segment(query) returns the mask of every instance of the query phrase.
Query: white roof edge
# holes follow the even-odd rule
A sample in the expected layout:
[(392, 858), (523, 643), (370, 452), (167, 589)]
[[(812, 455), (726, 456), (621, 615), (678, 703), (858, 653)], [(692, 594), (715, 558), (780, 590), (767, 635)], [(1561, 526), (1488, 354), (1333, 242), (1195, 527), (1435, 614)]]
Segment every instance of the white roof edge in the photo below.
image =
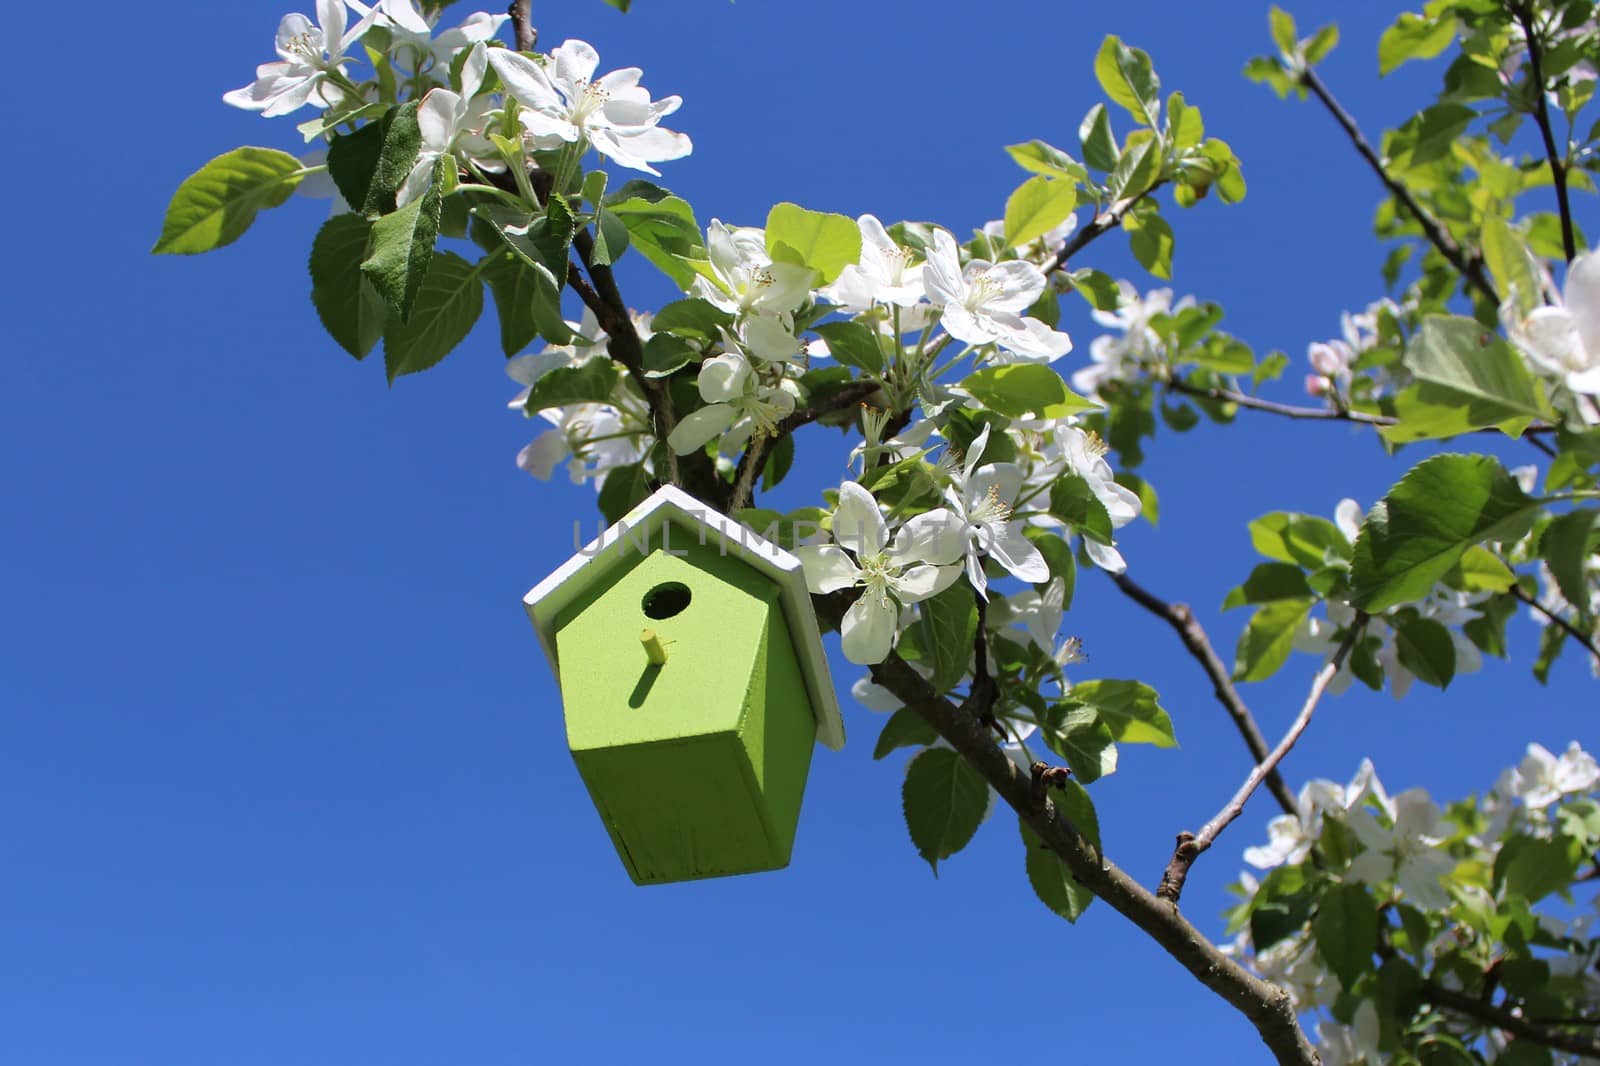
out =
[(585, 589), (602, 580), (624, 556), (616, 547), (626, 537), (650, 539), (665, 522), (677, 519), (715, 534), (724, 550), (757, 569), (776, 584), (798, 663), (817, 720), (818, 740), (833, 751), (843, 748), (845, 737), (841, 714), (800, 559), (674, 486), (662, 486), (531, 589), (522, 600), (552, 669), (559, 673), (554, 626), (557, 615)]

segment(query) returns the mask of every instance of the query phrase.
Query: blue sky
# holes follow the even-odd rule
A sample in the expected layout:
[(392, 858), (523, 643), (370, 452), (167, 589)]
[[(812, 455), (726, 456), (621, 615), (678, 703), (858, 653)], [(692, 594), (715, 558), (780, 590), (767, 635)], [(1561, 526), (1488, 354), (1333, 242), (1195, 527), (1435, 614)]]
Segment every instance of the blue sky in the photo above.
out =
[[(572, 551), (572, 520), (594, 528), (590, 488), (533, 482), (511, 464), (532, 429), (511, 412), (492, 319), (440, 368), (386, 389), (380, 364), (356, 364), (321, 333), (308, 299), (304, 260), (325, 206), (297, 197), (227, 250), (191, 261), (147, 256), (171, 190), (204, 160), (242, 143), (297, 148), (292, 119), (268, 122), (220, 104), (270, 54), (278, 4), (173, 2), (136, 30), (121, 7), (90, 0), (62, 30), (72, 45), (14, 51), (15, 84), (52, 87), (13, 104), (9, 128), (24, 153), (6, 172), (13, 238), (0, 388), (0, 440), (8, 518), (0, 527), (0, 1057), (33, 1064), (540, 1063), (619, 1057), (648, 1062), (981, 1062), (1041, 1054), (1084, 1061), (1148, 1062), (1181, 1042), (1192, 1063), (1257, 1061), (1254, 1032), (1102, 903), (1069, 928), (1032, 899), (1013, 820), (997, 815), (935, 880), (909, 845), (898, 808), (902, 757), (870, 760), (880, 718), (846, 701), (847, 749), (817, 752), (791, 868), (781, 873), (638, 890), (622, 872), (564, 748), (557, 692), (518, 598)], [(1176, 290), (1223, 303), (1232, 332), (1295, 356), (1291, 399), (1307, 342), (1337, 335), (1339, 312), (1379, 297), (1381, 251), (1367, 234), (1378, 188), (1323, 113), (1243, 81), (1239, 68), (1267, 45), (1264, 4), (810, 3), (641, 0), (626, 18), (594, 0), (534, 5), (545, 45), (584, 36), (610, 67), (640, 65), (653, 92), (685, 96), (676, 123), (697, 145), (663, 180), (709, 218), (758, 225), (773, 202), (971, 228), (996, 215), (1021, 175), (1001, 149), (1036, 136), (1073, 148), (1078, 120), (1098, 96), (1090, 61), (1105, 32), (1138, 44), (1244, 161), (1251, 194), (1242, 206), (1168, 210), (1177, 233)], [(1358, 430), (1242, 419), (1237, 427), (1158, 439), (1142, 472), (1162, 491), (1162, 528), (1130, 527), (1124, 546), (1137, 578), (1164, 597), (1193, 601), (1226, 656), (1244, 620), (1215, 608), (1254, 561), (1243, 524), (1269, 508), (1329, 513), (1342, 495), (1372, 503), (1404, 467)], [(1444, 799), (1485, 787), (1529, 743), (1591, 738), (1595, 684), (1570, 652), (1546, 690), (1528, 680), (1537, 629), (1521, 617), (1512, 623), (1517, 661), (1403, 701), (1353, 691), (1323, 708), (1286, 774), (1346, 779), (1367, 754), (1392, 790), (1422, 784)], [(1153, 885), (1177, 831), (1208, 818), (1249, 768), (1243, 748), (1170, 632), (1088, 574), (1069, 622), (1094, 659), (1080, 676), (1141, 677), (1161, 689), (1183, 748), (1125, 751), (1121, 773), (1093, 787), (1110, 856)], [(1345, 37), (1325, 76), (1373, 135), (1431, 92), (1436, 68), (1376, 78), (1375, 37), (1397, 10), (1386, 3), (1291, 3), (1304, 29), (1338, 17)], [(1196, 867), (1184, 904), (1220, 935), (1221, 889), (1274, 810), (1261, 798)], [(1271, 736), (1293, 716), (1314, 663), (1298, 657), (1280, 679), (1245, 692)], [(796, 501), (843, 476), (836, 438), (827, 441), (785, 488)], [(1084, 261), (1153, 288), (1116, 236), (1098, 242)], [(639, 307), (668, 299), (668, 286), (637, 261), (623, 280)], [(1094, 327), (1078, 304), (1063, 322), (1079, 345), (1062, 370), (1082, 365)], [(834, 655), (841, 691), (858, 672)]]

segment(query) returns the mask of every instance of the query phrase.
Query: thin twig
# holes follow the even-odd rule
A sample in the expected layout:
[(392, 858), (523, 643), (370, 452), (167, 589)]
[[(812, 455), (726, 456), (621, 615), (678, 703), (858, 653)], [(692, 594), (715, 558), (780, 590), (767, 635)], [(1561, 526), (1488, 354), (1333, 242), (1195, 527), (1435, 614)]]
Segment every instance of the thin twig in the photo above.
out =
[(532, 52), (536, 48), (537, 32), (531, 22), (531, 0), (513, 0), (508, 9), (514, 31), (514, 41), (516, 50), (522, 52)]
[(1301, 81), (1320, 101), (1343, 129), (1358, 152), (1396, 199), (1419, 224), (1427, 238), (1467, 281), (1496, 306), (1501, 302), (1499, 296), (1485, 271), (1483, 260), (1475, 254), (1469, 254), (1420, 203), (1410, 191), (1387, 171), (1381, 159), (1362, 133), (1354, 119), (1334, 98), (1314, 70), (1307, 67), (1301, 75)]
[(1105, 211), (1098, 214), (1086, 225), (1073, 233), (1054, 257), (1053, 261), (1044, 268), (1046, 275), (1065, 266), (1070, 258), (1100, 236), (1119, 225), (1126, 214), (1138, 203), (1150, 195), (1165, 182), (1157, 182), (1137, 195), (1111, 204)]
[(1600, 660), (1600, 648), (1593, 639), (1578, 629), (1566, 618), (1548, 608), (1535, 597), (1528, 594), (1518, 585), (1513, 584), (1509, 590), (1512, 595), (1542, 615), (1548, 620), (1563, 630), (1598, 660)]
[(731, 516), (750, 505), (755, 481), (764, 465), (772, 434), (758, 433), (752, 439), (740, 461), (737, 471), (728, 509)]
[[(1338, 422), (1383, 427), (1398, 425), (1401, 420), (1396, 417), (1344, 409), (1318, 408), (1286, 404), (1219, 387), (1199, 387), (1180, 377), (1172, 377), (1167, 383), (1174, 392), (1230, 403), (1240, 407), (1298, 420)], [(1528, 426), (1521, 437), (1533, 447), (1553, 459), (1557, 452), (1539, 435), (1555, 432), (1556, 427), (1540, 423)], [(1475, 433), (1499, 434), (1504, 432), (1497, 427), (1490, 426), (1471, 431)]]
[(1273, 773), (1304, 732), (1327, 687), (1364, 631), (1366, 615), (1358, 613), (1355, 622), (1332, 657), (1316, 674), (1302, 708), (1278, 744), (1267, 757), (1259, 762), (1227, 804), (1203, 826), (1198, 834), (1181, 834), (1173, 855), (1162, 877), (1157, 895), (1176, 904), (1195, 858), (1210, 848), (1222, 831), (1242, 814), (1245, 805), (1255, 790), (1269, 774)]
[(1574, 228), (1569, 197), (1566, 158), (1564, 153), (1558, 153), (1549, 110), (1542, 64), (1543, 58), (1542, 48), (1529, 5), (1519, 4), (1514, 9), (1515, 15), (1523, 31), (1528, 54), (1536, 104), (1534, 117), (1542, 138), (1556, 196), (1561, 224), (1565, 259), (1570, 263), (1577, 253)]
[(1538, 1024), (1504, 1007), (1429, 981), (1421, 985), (1420, 994), (1424, 1001), (1449, 1011), (1476, 1019), (1519, 1038), (1548, 1048), (1582, 1056), (1600, 1058), (1600, 1039), (1562, 1031), (1551, 1026)]
[[(1186, 604), (1169, 604), (1143, 588), (1124, 573), (1111, 578), (1122, 592), (1148, 611), (1167, 622), (1177, 633), (1192, 657), (1196, 659), (1212, 682), (1216, 697), (1230, 716), (1255, 761), (1259, 764), (1269, 756), (1269, 747), (1266, 739), (1232, 681), (1230, 673), (1215, 653), (1205, 631)], [(1265, 776), (1267, 787), (1286, 814), (1296, 812), (1296, 798), (1274, 768)]]

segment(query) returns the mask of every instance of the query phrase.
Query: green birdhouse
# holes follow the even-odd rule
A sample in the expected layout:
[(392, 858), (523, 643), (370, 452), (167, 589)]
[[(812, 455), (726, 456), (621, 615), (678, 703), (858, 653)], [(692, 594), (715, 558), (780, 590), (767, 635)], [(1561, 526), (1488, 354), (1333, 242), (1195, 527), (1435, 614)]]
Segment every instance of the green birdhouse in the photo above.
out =
[(779, 869), (789, 863), (813, 743), (842, 747), (843, 727), (801, 565), (794, 556), (669, 485), (656, 492), (528, 593), (524, 603), (559, 681), (569, 749), (628, 873), (639, 885)]

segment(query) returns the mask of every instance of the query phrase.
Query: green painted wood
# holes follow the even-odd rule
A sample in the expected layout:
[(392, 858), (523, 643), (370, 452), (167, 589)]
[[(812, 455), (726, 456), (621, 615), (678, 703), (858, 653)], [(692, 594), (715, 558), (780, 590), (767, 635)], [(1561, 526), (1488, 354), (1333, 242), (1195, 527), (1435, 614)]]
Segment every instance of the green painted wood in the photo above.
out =
[[(568, 742), (581, 775), (631, 877), (641, 885), (779, 868), (788, 863), (817, 728), (775, 585), (751, 567), (688, 534), (624, 567), (570, 605), (557, 621), (556, 639)], [(650, 665), (639, 635), (652, 629), (666, 646), (667, 662)], [(653, 618), (646, 603), (666, 604), (686, 590), (688, 603), (675, 613)]]

